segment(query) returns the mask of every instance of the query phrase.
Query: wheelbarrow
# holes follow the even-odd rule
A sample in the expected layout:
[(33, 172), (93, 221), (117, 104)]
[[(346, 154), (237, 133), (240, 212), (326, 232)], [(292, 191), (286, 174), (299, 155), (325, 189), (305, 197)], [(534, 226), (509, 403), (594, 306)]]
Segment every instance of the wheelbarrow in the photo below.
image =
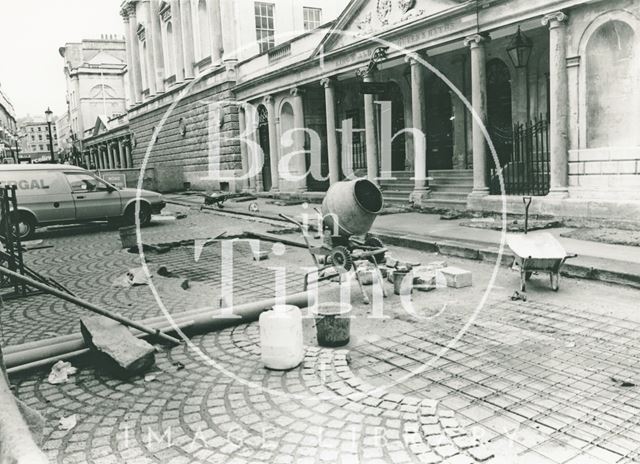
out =
[(515, 264), (519, 267), (521, 276), (521, 291), (526, 292), (526, 285), (534, 273), (549, 273), (551, 288), (555, 291), (559, 291), (559, 280), (561, 268), (567, 259), (575, 258), (578, 254), (568, 254), (556, 238), (550, 233), (540, 233), (533, 235), (528, 235), (529, 209), (532, 201), (532, 197), (523, 197), (525, 208), (525, 222), (524, 235), (510, 234), (507, 238), (507, 244), (515, 256)]

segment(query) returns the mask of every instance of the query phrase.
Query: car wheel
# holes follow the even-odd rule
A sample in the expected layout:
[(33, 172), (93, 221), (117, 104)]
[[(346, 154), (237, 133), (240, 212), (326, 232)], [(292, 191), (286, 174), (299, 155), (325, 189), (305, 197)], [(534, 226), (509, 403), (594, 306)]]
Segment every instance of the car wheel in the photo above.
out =
[[(145, 203), (141, 203), (140, 206), (139, 218), (139, 222), (141, 227), (147, 226), (151, 221), (151, 208)], [(136, 225), (136, 220), (135, 215), (136, 207), (134, 203), (127, 210), (125, 217), (126, 223), (130, 225)]]
[(16, 223), (17, 233), (22, 241), (26, 240), (30, 240), (34, 237), (36, 227), (35, 220), (30, 215), (26, 214), (19, 214)]

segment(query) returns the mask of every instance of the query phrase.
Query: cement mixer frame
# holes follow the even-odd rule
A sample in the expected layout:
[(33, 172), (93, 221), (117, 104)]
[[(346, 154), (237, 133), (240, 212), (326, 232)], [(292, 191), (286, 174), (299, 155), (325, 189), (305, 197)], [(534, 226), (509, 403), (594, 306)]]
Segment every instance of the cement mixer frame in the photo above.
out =
[[(318, 211), (322, 218), (322, 227), (323, 243), (319, 246), (313, 246), (308, 240), (306, 227), (291, 217), (281, 214), (279, 216), (300, 228), (307, 247), (318, 270), (318, 282), (331, 279), (336, 275), (320, 276), (324, 271), (333, 268), (340, 276), (354, 269), (358, 284), (362, 292), (365, 304), (370, 302), (360, 278), (357, 261), (366, 260), (373, 264), (377, 278), (385, 297), (384, 280), (379, 267), (385, 260), (387, 249), (379, 239), (368, 233), (376, 217), (383, 210), (383, 198), (380, 189), (367, 179), (357, 179), (351, 181), (339, 182), (331, 186), (322, 204), (322, 211)], [(304, 290), (308, 288), (309, 273), (304, 278)]]
[[(280, 214), (280, 217), (297, 226), (301, 231), (303, 238), (317, 270), (304, 275), (304, 291), (308, 289), (310, 275), (317, 273), (318, 277), (315, 282), (326, 281), (349, 272), (353, 269), (358, 284), (363, 296), (363, 302), (368, 305), (370, 301), (364, 289), (358, 270), (358, 261), (366, 260), (372, 263), (383, 292), (384, 297), (388, 297), (383, 284), (384, 280), (379, 267), (385, 260), (385, 255), (388, 250), (377, 237), (369, 235), (363, 241), (353, 237), (347, 238), (340, 236), (329, 236), (332, 244), (323, 243), (319, 246), (311, 245), (307, 235), (308, 231), (303, 224), (284, 214)], [(322, 275), (329, 269), (336, 270), (335, 274)]]

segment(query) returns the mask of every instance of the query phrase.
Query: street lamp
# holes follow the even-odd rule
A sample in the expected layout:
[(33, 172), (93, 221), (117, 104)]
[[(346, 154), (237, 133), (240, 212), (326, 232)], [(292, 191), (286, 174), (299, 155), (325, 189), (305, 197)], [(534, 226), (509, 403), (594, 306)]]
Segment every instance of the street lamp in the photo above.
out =
[(55, 163), (55, 156), (53, 148), (53, 139), (51, 126), (52, 122), (52, 117), (53, 113), (50, 109), (49, 107), (45, 112), (46, 120), (48, 127), (49, 140), (49, 144), (51, 160), (52, 163)]
[(527, 67), (532, 51), (533, 45), (530, 39), (522, 33), (520, 26), (519, 25), (516, 33), (513, 37), (507, 49), (510, 58), (515, 68), (518, 69)]

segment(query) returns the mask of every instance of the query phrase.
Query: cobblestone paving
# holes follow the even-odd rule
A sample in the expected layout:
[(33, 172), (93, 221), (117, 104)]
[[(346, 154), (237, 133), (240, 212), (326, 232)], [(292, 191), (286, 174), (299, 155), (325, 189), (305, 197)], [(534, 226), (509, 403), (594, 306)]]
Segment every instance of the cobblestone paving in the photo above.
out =
[[(348, 351), (308, 348), (302, 367), (286, 372), (268, 371), (260, 363), (257, 323), (195, 338), (193, 342), (201, 352), (212, 357), (221, 369), (214, 368), (186, 346), (159, 353), (154, 381), (140, 379), (127, 383), (100, 377), (89, 366), (83, 366), (69, 384), (55, 386), (42, 381), (37, 373), (16, 381), (16, 394), (30, 405), (43, 411), (49, 420), (44, 447), (52, 462), (105, 464), (110, 463), (299, 463), (316, 462), (339, 463), (407, 463), (411, 462), (464, 464), (491, 461), (491, 452), (460, 427), (453, 411), (430, 399), (420, 399), (380, 390), (354, 376), (350, 369)], [(69, 432), (56, 427), (59, 417), (76, 414), (78, 425)], [(244, 381), (230, 379), (222, 371), (227, 368)]]
[(489, 446), (503, 462), (588, 464), (593, 463), (623, 463), (640, 461), (640, 401), (633, 379), (639, 379), (640, 329), (637, 324), (615, 318), (548, 304), (497, 302), (488, 307), (460, 341), (441, 357), (437, 357), (470, 315), (450, 313), (392, 339), (374, 336), (355, 348), (353, 369), (361, 377), (375, 383), (399, 377), (431, 361), (430, 369), (397, 387), (402, 393), (422, 398), (436, 399), (456, 413), (459, 420), (476, 438), (490, 442)]
[[(121, 248), (118, 231), (103, 225), (91, 225), (59, 228), (41, 233), (39, 237), (54, 248), (32, 250), (25, 253), (25, 263), (33, 269), (63, 284), (78, 296), (120, 313), (133, 321), (163, 315), (148, 286), (125, 288), (114, 284), (130, 269), (141, 266), (140, 256)], [(162, 299), (170, 312), (174, 314), (200, 307), (218, 307), (221, 290), (221, 273), (223, 267), (220, 242), (205, 247), (196, 262), (193, 246), (183, 246), (162, 254), (145, 253), (145, 257), (151, 271), (163, 265), (176, 275), (202, 285), (187, 291), (180, 288), (181, 279), (166, 279), (155, 276), (154, 281)], [(5, 301), (4, 308), (0, 313), (0, 326), (3, 344), (12, 345), (78, 332), (78, 318), (88, 313), (74, 305), (47, 295), (35, 295), (30, 297)], [(192, 211), (188, 219), (169, 223), (160, 223), (141, 230), (145, 244), (160, 244), (213, 237), (226, 230), (229, 236), (235, 236), (248, 229), (267, 230), (274, 227), (265, 224), (253, 223)], [(274, 266), (274, 259), (258, 263), (254, 262), (248, 244), (234, 246), (233, 262), (234, 276), (233, 298), (237, 304), (272, 297), (277, 274), (268, 267)], [(302, 278), (296, 267), (289, 265), (286, 284), (288, 292), (302, 291)], [(302, 251), (287, 249), (287, 257), (303, 255)]]

